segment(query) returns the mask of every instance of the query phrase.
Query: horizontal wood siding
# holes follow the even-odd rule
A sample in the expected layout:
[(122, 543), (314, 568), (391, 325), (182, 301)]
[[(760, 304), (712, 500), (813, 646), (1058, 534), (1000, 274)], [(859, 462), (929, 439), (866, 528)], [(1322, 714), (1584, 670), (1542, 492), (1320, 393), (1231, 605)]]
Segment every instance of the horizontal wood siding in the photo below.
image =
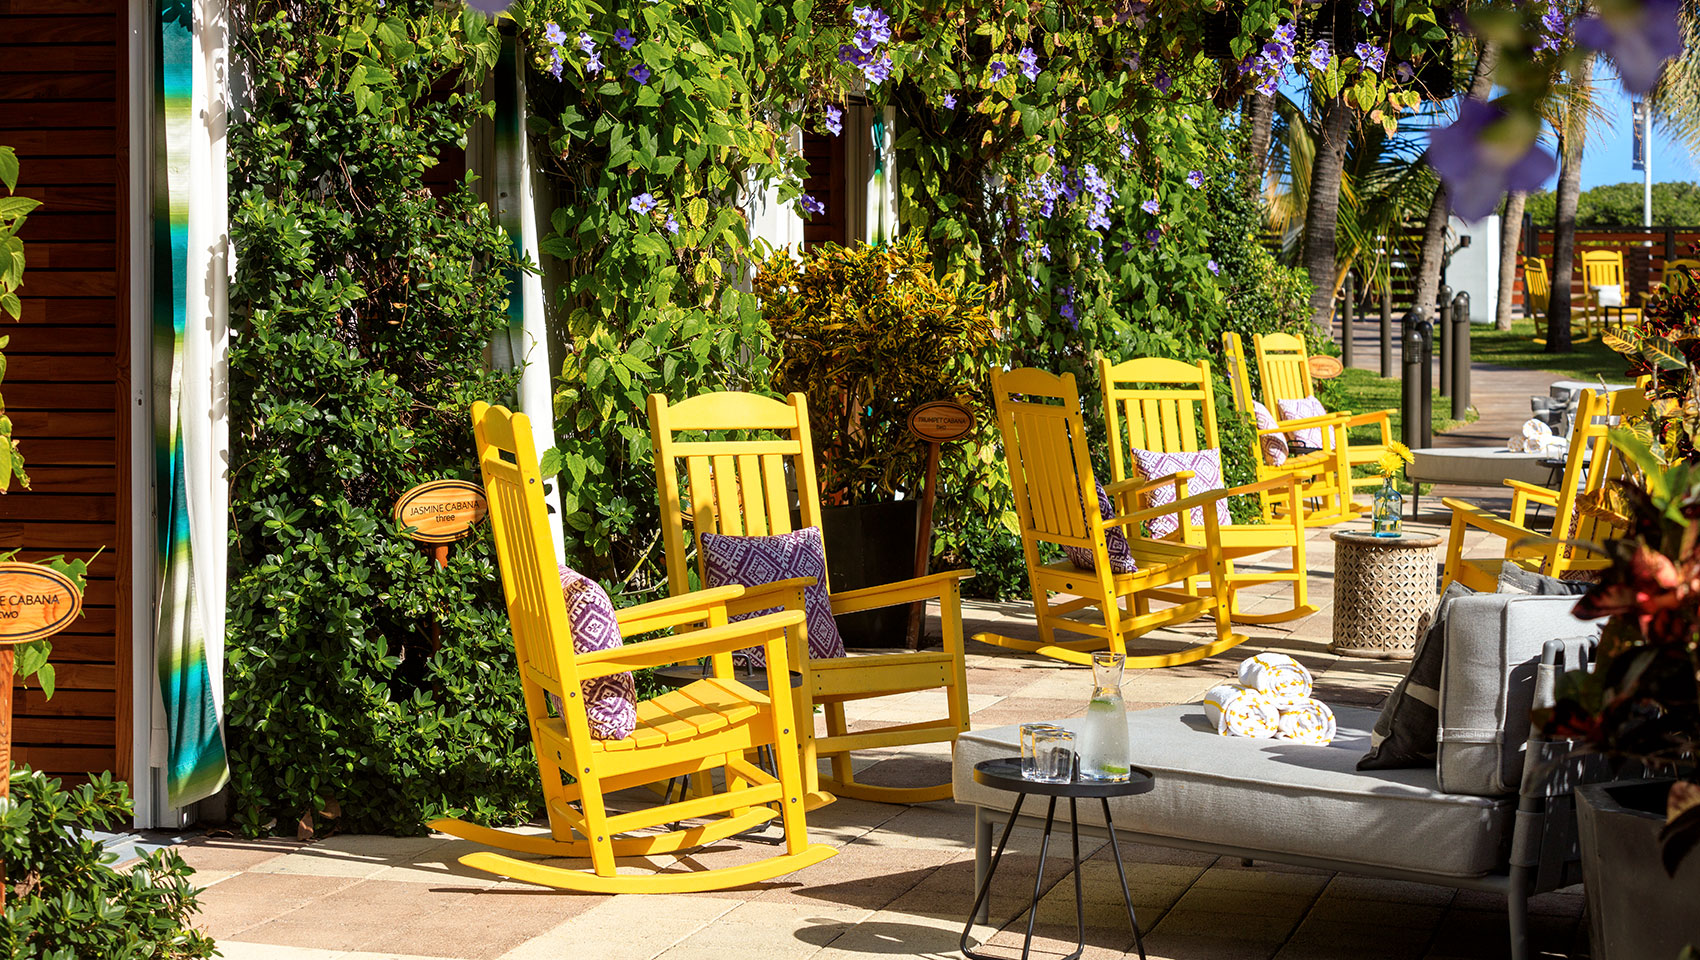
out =
[(33, 489), (0, 496), (0, 549), (19, 549), (18, 560), (99, 554), (91, 565), (83, 618), (52, 640), (58, 690), (51, 700), (34, 688), (15, 688), (15, 758), (70, 779), (103, 769), (130, 776), (130, 612), (128, 336), (127, 206), (128, 202), (124, 6), (112, 0), (0, 0), (0, 143), (15, 147), (22, 165), (18, 194), (43, 201), (21, 232), (28, 258), (20, 322), (0, 324), (0, 335), (9, 336), (7, 374), (0, 391), (26, 458)]

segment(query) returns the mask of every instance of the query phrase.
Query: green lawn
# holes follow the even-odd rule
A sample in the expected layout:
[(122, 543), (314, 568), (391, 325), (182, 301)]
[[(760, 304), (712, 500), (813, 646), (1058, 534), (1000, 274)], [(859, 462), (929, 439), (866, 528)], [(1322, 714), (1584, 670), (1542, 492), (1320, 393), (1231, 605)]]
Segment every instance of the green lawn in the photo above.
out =
[(1512, 331), (1499, 331), (1481, 326), (1473, 327), (1471, 333), (1472, 362), (1549, 371), (1577, 380), (1592, 381), (1600, 376), (1611, 382), (1623, 379), (1626, 365), (1623, 359), (1597, 338), (1590, 341), (1574, 341), (1571, 350), (1565, 353), (1546, 353), (1544, 346), (1533, 343), (1534, 322), (1528, 319), (1515, 320)]

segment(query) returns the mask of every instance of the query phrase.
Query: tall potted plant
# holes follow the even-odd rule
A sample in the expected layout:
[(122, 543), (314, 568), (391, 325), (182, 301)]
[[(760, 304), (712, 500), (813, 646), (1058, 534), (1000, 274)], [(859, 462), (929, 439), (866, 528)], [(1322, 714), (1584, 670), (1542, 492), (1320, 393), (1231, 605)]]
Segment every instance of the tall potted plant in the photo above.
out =
[(1596, 960), (1674, 958), (1688, 945), (1700, 946), (1700, 857), (1692, 851), (1700, 837), (1700, 466), (1687, 462), (1661, 463), (1646, 440), (1620, 429), (1613, 442), (1640, 462), (1642, 481), (1622, 484), (1588, 509), (1608, 511), (1627, 528), (1624, 536), (1603, 545), (1614, 562), (1576, 605), (1578, 618), (1607, 617), (1593, 670), (1565, 673), (1554, 709), (1542, 720), (1549, 736), (1573, 739), (1618, 761), (1623, 772), (1645, 771), (1649, 778), (1582, 785), (1577, 791), (1579, 832)]
[[(918, 492), (926, 467), (927, 445), (907, 430), (907, 416), (917, 406), (933, 400), (957, 400), (980, 413), (992, 338), (983, 286), (939, 279), (919, 236), (910, 235), (880, 246), (823, 244), (795, 259), (783, 249), (764, 263), (753, 284), (778, 346), (772, 388), (779, 393), (803, 392), (807, 397), (824, 513), (822, 523), (833, 592), (902, 580), (912, 575), (917, 542)], [(898, 607), (839, 617), (840, 630), (850, 646), (894, 646), (905, 642), (907, 608)]]

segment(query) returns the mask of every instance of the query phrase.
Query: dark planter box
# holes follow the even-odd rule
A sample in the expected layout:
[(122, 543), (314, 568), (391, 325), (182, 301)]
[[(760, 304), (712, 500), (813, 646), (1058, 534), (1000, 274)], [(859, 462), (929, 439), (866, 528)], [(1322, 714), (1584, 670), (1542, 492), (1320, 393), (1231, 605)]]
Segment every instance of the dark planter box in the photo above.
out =
[(1592, 960), (1674, 960), (1686, 944), (1700, 945), (1700, 852), (1692, 853), (1682, 862), (1675, 877), (1668, 876), (1662, 865), (1657, 836), (1662, 825), (1670, 780), (1636, 780), (1583, 785), (1576, 789), (1580, 847), (1590, 919)]
[[(919, 523), (919, 500), (906, 500), (849, 506), (823, 508), (821, 515), (831, 593), (838, 593), (912, 578)], [(836, 620), (845, 645), (850, 648), (900, 648), (905, 647), (910, 605), (903, 605), (837, 616)]]

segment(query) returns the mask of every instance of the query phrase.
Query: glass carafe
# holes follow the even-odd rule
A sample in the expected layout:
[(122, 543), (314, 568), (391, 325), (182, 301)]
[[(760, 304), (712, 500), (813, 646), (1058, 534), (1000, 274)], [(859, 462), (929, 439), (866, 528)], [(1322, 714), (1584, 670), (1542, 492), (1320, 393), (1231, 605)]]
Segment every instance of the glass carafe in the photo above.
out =
[(1129, 777), (1130, 757), (1126, 713), (1121, 688), (1125, 664), (1125, 655), (1113, 653), (1095, 653), (1092, 658), (1094, 688), (1082, 729), (1079, 750), (1079, 778), (1085, 780), (1125, 780)]
[(1393, 478), (1389, 476), (1384, 479), (1384, 485), (1374, 494), (1372, 512), (1373, 535), (1377, 537), (1390, 538), (1401, 536), (1402, 495), (1393, 485)]

